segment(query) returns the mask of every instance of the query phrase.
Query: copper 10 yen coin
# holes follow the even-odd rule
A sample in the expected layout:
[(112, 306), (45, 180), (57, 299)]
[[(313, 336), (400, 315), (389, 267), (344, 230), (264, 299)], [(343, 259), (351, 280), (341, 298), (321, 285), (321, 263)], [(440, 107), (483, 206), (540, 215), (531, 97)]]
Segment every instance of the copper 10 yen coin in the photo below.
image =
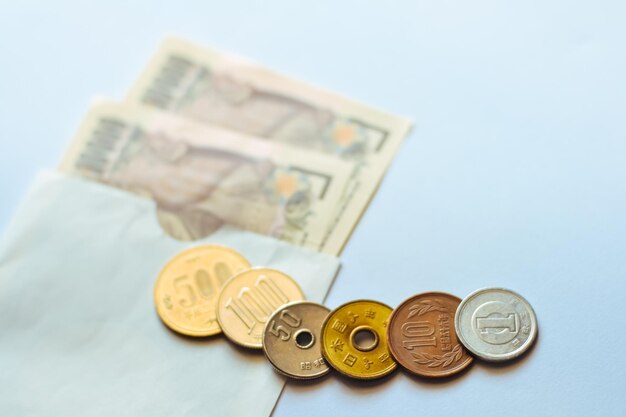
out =
[(389, 320), (388, 332), (389, 346), (391, 353), (398, 363), (410, 372), (425, 377), (445, 377), (460, 372), (471, 364), (473, 359), (459, 341), (455, 329), (454, 319), (457, 308), (461, 301), (458, 297), (446, 293), (436, 292), (428, 292), (415, 295), (401, 303), (393, 312)]
[(184, 250), (171, 259), (161, 270), (154, 287), (154, 300), (157, 312), (162, 321), (170, 328), (177, 332), (188, 336), (201, 337), (219, 334), (221, 330), (216, 318), (216, 305), (222, 285), (235, 274), (250, 267), (249, 263), (242, 255), (227, 247), (216, 245), (203, 245)]
[(262, 339), (264, 327), (270, 316), (282, 306), (290, 302), (303, 300), (304, 296), (301, 289), (294, 279), (280, 271), (268, 268), (251, 268), (234, 276), (223, 285), (217, 304), (217, 319), (224, 333), (231, 341), (244, 347), (262, 349)]

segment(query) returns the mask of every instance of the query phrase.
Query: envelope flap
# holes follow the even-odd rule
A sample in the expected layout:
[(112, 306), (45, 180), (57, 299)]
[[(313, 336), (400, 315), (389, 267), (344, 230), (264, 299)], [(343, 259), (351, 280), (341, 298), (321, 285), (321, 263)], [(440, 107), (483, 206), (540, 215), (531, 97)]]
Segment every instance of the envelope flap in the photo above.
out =
[[(339, 266), (337, 258), (294, 247), (276, 240), (233, 229), (223, 229), (203, 241), (183, 242), (170, 238), (156, 222), (153, 202), (90, 181), (48, 173), (39, 177), (18, 211), (4, 238), (0, 251), (0, 356), (14, 360), (4, 362), (0, 375), (0, 414), (5, 415), (130, 415), (169, 416), (173, 415), (268, 416), (284, 383), (261, 354), (236, 348), (220, 336), (202, 340), (183, 338), (169, 331), (158, 319), (153, 304), (153, 285), (158, 272), (167, 260), (182, 249), (201, 243), (213, 242), (231, 246), (249, 259), (254, 265), (274, 267), (290, 274), (300, 283), (308, 299), (322, 301)], [(245, 406), (242, 400), (255, 402), (255, 407)]]

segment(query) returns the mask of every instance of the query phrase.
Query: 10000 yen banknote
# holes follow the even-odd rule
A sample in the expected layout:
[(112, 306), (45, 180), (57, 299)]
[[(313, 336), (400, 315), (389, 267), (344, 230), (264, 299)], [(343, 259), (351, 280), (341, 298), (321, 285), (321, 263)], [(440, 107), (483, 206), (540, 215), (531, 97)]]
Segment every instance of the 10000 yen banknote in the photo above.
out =
[(361, 215), (367, 206), (402, 140), (408, 134), (411, 124), (408, 120), (388, 114), (276, 73), (243, 59), (199, 47), (182, 40), (167, 39), (129, 94), (129, 102), (164, 110), (207, 124), (219, 126), (302, 149), (310, 154), (323, 153), (351, 164), (352, 171), (324, 239), (323, 251), (335, 254), (340, 252)]
[(278, 238), (319, 251), (325, 234), (350, 173), (349, 165), (320, 154), (311, 155), (290, 147), (253, 138), (234, 131), (200, 124), (156, 110), (114, 103), (101, 103), (91, 109), (64, 157), (61, 168), (65, 172), (74, 173), (151, 198), (156, 202), (159, 222), (167, 232), (178, 239), (191, 240), (207, 236), (223, 225), (229, 225)]

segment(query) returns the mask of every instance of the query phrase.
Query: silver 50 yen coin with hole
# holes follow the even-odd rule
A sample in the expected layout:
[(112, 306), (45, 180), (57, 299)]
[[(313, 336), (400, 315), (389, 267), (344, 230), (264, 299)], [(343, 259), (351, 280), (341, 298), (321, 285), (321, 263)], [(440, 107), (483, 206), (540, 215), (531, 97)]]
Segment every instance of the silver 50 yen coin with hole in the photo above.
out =
[(268, 320), (264, 328), (262, 341), (264, 353), (276, 370), (289, 377), (299, 379), (311, 379), (325, 375), (330, 369), (322, 356), (320, 335), (323, 323), (331, 310), (322, 305), (306, 301), (297, 301), (285, 305), (273, 313)]
[(538, 331), (537, 319), (534, 311), (530, 304), (520, 295), (510, 290), (502, 288), (487, 288), (473, 292), (464, 299), (458, 307), (455, 316), (455, 324), (458, 337), (462, 344), (472, 353), (483, 360), (497, 362), (513, 359), (523, 354), (532, 346), (536, 339)]

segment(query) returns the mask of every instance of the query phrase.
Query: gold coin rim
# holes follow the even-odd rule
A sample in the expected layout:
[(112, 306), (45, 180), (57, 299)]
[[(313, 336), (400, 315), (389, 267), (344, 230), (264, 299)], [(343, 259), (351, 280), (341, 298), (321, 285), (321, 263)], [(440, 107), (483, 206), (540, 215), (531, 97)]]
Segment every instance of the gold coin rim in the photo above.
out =
[[(262, 342), (258, 344), (249, 343), (236, 340), (233, 336), (228, 333), (223, 325), (220, 310), (220, 306), (222, 301), (223, 291), (229, 284), (241, 275), (254, 271), (264, 270), (269, 271), (276, 272), (290, 279), (295, 285), (303, 299), (293, 301), (305, 301), (305, 295), (297, 281), (292, 277), (286, 273), (277, 269), (267, 267), (257, 266), (242, 271), (232, 277), (224, 283), (220, 291), (220, 293), (216, 307), (216, 317), (223, 334), (233, 343), (242, 347), (253, 349), (262, 349)], [(281, 304), (280, 308), (282, 308)]]
[[(180, 326), (165, 317), (162, 313), (162, 308), (158, 300), (158, 294), (159, 284), (163, 278), (163, 275), (166, 269), (179, 258), (198, 250), (206, 249), (213, 250), (222, 250), (230, 253), (240, 258), (250, 267), (251, 265), (248, 259), (235, 250), (224, 245), (214, 244), (207, 244), (186, 248), (179, 252), (167, 261), (165, 265), (160, 270), (154, 285), (153, 294), (153, 298), (158, 317), (170, 329), (180, 334), (192, 337), (204, 337), (213, 336), (222, 333), (221, 326), (217, 330), (207, 331), (194, 331)], [(220, 289), (220, 295), (221, 293), (221, 289), (225, 284)]]
[[(442, 295), (451, 297), (459, 300), (459, 303), (463, 300), (459, 297), (450, 293), (439, 291), (426, 291), (424, 292), (416, 293), (400, 302), (396, 308), (392, 312), (389, 318), (389, 324), (387, 328), (387, 337), (389, 350), (394, 359), (399, 366), (411, 374), (419, 377), (431, 379), (444, 378), (450, 377), (466, 370), (473, 364), (474, 360), (473, 356), (459, 340), (459, 342), (470, 358), (468, 362), (463, 367), (454, 369), (454, 370), (434, 375), (433, 374), (429, 375), (417, 372), (404, 366), (398, 359), (394, 350), (394, 346), (391, 342), (391, 325), (392, 321), (396, 316), (396, 312), (399, 311), (399, 308), (411, 300), (419, 296), (423, 296), (429, 294)], [(456, 333), (456, 324), (455, 326), (455, 335)]]
[[(364, 302), (377, 304), (387, 308), (393, 312), (393, 309), (388, 305), (379, 301), (368, 299), (356, 299), (358, 300), (349, 301), (338, 306), (329, 313), (322, 326), (322, 332), (320, 337), (322, 344), (322, 354), (329, 365), (339, 373), (351, 378), (363, 380), (370, 380), (382, 378), (392, 373), (397, 369), (398, 365), (390, 350), (388, 340), (385, 344), (391, 360), (393, 362), (393, 366), (376, 374), (366, 375), (359, 374), (358, 375), (347, 372), (334, 366), (332, 362), (328, 357), (328, 352), (326, 351), (325, 338), (324, 336), (326, 328), (333, 314), (340, 309), (351, 304)], [(385, 332), (385, 336), (387, 336), (386, 331)]]
[[(265, 337), (267, 327), (273, 318), (284, 309), (296, 305), (308, 304), (322, 307), (330, 314), (330, 309), (322, 304), (306, 300), (299, 301), (293, 301), (283, 305), (270, 316), (264, 327), (262, 335), (262, 348), (266, 357), (275, 370), (282, 375), (293, 379), (304, 380), (310, 380), (322, 377), (328, 374), (332, 369), (330, 365), (326, 364), (326, 370), (321, 373), (310, 376), (302, 376), (290, 374), (281, 370), (281, 369), (277, 367), (268, 354), (265, 342), (266, 336)], [(324, 322), (322, 322), (322, 326), (320, 329), (320, 335), (318, 343), (320, 343), (320, 353), (324, 356), (322, 352), (322, 340), (321, 335)], [(325, 364), (326, 362), (326, 358), (324, 358)]]

